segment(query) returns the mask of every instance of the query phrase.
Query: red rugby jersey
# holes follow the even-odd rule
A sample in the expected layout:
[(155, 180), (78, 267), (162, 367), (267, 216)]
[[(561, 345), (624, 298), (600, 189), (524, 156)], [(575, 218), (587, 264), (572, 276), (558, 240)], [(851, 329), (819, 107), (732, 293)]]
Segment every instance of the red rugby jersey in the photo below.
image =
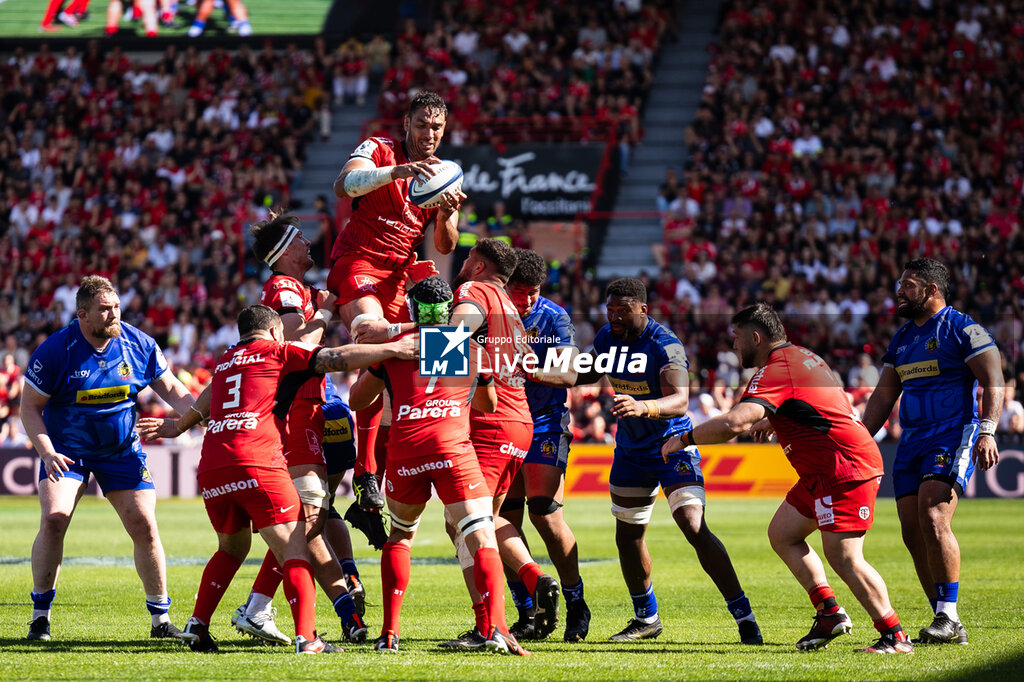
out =
[(283, 414), (275, 414), (275, 405), (279, 400), (279, 393), (287, 393), (292, 383), (305, 380), (321, 347), (298, 343), (281, 344), (265, 339), (255, 339), (240, 344), (228, 350), (220, 357), (212, 378), (211, 410), (198, 473), (230, 466), (253, 466), (272, 467), (285, 466), (281, 433)]
[(884, 473), (880, 451), (847, 398), (841, 384), (824, 361), (810, 350), (790, 343), (771, 351), (767, 363), (754, 374), (740, 401), (754, 401), (765, 407), (772, 425), (788, 459), (803, 480), (818, 489), (845, 482), (868, 480)]
[[(433, 454), (449, 455), (465, 451), (464, 447), (470, 445), (470, 403), (478, 374), (475, 349), (471, 343), (469, 377), (429, 377), (420, 375), (418, 360), (391, 359), (371, 367), (368, 371), (385, 381), (391, 398), (392, 416), (388, 446), (388, 459), (403, 460)], [(415, 335), (419, 331), (408, 332)]]
[[(275, 271), (264, 285), (260, 303), (273, 309), (280, 315), (291, 313), (299, 314), (306, 323), (312, 320), (316, 312), (315, 297), (317, 291), (298, 279)], [(296, 399), (312, 400), (321, 403), (325, 402), (325, 380), (323, 376), (317, 376), (310, 379), (301, 386), (295, 395)]]
[(493, 372), (498, 403), (496, 413), (472, 412), (472, 419), (481, 423), (498, 424), (505, 422), (533, 423), (526, 395), (526, 375), (517, 359), (533, 352), (527, 341), (527, 334), (517, 310), (503, 288), (493, 283), (479, 282), (466, 282), (459, 287), (455, 294), (454, 304), (469, 303), (475, 305), (484, 316), (484, 322), (474, 335), (474, 340), (482, 346)]
[[(357, 257), (383, 269), (392, 269), (407, 266), (416, 260), (415, 250), (423, 240), (426, 226), (434, 222), (438, 208), (421, 209), (408, 201), (408, 193), (412, 178), (404, 178), (393, 181), (365, 195), (353, 199), (351, 220), (336, 239), (331, 256), (333, 260), (343, 257)], [(382, 167), (406, 164), (410, 161), (403, 141), (391, 138), (372, 137), (361, 143), (349, 158), (365, 158)]]

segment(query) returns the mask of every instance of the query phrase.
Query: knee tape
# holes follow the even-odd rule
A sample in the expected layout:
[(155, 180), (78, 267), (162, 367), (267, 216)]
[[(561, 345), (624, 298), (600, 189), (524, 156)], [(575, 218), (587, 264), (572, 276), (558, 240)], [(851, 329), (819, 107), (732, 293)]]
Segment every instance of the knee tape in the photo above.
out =
[(381, 315), (374, 313), (361, 313), (354, 318), (349, 329), (353, 341), (358, 341), (355, 331), (362, 322), (370, 321), (371, 322), (381, 319)]
[(705, 489), (701, 486), (687, 486), (676, 489), (667, 495), (670, 511), (673, 512), (679, 508), (690, 505), (695, 505), (706, 506), (706, 500)]
[(635, 525), (648, 525), (653, 512), (654, 503), (639, 507), (623, 507), (613, 503), (611, 509), (613, 516), (624, 523)]
[(307, 474), (292, 480), (298, 493), (300, 500), (304, 504), (326, 509), (330, 506), (330, 499), (326, 489), (326, 482), (315, 474)]
[(519, 511), (523, 510), (525, 508), (526, 502), (525, 498), (521, 497), (512, 498), (506, 497), (500, 509), (500, 513)]
[(472, 533), (490, 528), (493, 533), (494, 525), (493, 515), (488, 512), (477, 512), (469, 514), (457, 523), (460, 538)]
[(411, 521), (399, 518), (392, 514), (390, 514), (392, 526), (404, 532), (411, 533), (415, 532), (420, 522), (420, 518)]
[(556, 501), (550, 497), (533, 497), (528, 500), (527, 505), (530, 513), (537, 516), (544, 516), (552, 514), (559, 510), (563, 505)]

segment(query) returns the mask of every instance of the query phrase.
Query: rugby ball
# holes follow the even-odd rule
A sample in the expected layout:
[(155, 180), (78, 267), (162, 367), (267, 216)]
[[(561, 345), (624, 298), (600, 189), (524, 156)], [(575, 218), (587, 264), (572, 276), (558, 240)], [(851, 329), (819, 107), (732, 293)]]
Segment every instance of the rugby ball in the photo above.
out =
[(463, 171), (456, 162), (445, 160), (431, 166), (436, 174), (424, 181), (415, 177), (409, 187), (408, 196), (410, 203), (424, 209), (436, 207), (446, 193), (461, 190), (463, 178)]

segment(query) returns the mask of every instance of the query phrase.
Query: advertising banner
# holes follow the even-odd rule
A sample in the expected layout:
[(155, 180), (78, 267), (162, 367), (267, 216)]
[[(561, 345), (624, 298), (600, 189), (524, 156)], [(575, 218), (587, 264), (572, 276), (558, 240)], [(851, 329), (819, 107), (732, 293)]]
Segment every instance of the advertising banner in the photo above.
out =
[(462, 167), (464, 173), (463, 190), (478, 207), (489, 206), (498, 201), (503, 202), (511, 215), (531, 219), (542, 218), (571, 217), (590, 210), (591, 197), (597, 185), (599, 168), (604, 150), (604, 144), (568, 145), (517, 144), (509, 145), (500, 151), (489, 145), (454, 147), (445, 152)]

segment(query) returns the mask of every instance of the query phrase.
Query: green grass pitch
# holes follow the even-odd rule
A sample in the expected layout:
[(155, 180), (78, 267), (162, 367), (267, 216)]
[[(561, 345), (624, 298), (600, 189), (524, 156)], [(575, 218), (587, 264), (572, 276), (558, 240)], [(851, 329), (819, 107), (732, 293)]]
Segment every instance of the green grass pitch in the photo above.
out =
[[(39, 28), (49, 0), (7, 0), (0, 4), (0, 37), (35, 37), (88, 38), (105, 36), (106, 13), (108, 4), (107, 0), (92, 0), (89, 5), (90, 17), (76, 27), (65, 26), (55, 21), (60, 30), (49, 33), (40, 32)], [(243, 0), (248, 10), (255, 35), (317, 34), (321, 31), (325, 17), (332, 0)], [(178, 15), (172, 27), (159, 26), (159, 36), (185, 36), (199, 4), (188, 6), (184, 0), (178, 0)], [(222, 9), (214, 9), (203, 37), (214, 37), (228, 35), (228, 22)], [(121, 20), (119, 35), (143, 37), (145, 33), (141, 20), (132, 22)]]
[[(527, 659), (441, 653), (435, 645), (472, 625), (472, 616), (463, 584), (441, 525), (439, 505), (429, 507), (413, 551), (414, 567), (404, 609), (402, 651), (395, 656), (374, 653), (369, 644), (351, 646), (340, 656), (298, 657), (288, 648), (263, 647), (231, 630), (230, 611), (244, 600), (264, 550), (259, 539), (217, 612), (212, 630), (222, 646), (220, 655), (198, 655), (171, 641), (150, 641), (141, 585), (130, 562), (131, 546), (112, 509), (103, 500), (84, 499), (70, 529), (52, 620), (53, 642), (26, 642), (31, 577), (27, 558), (39, 521), (35, 498), (0, 498), (0, 677), (11, 679), (393, 679), (650, 680), (654, 679), (833, 680), (894, 679), (967, 680), (1020, 679), (1024, 668), (1024, 611), (1018, 572), (1024, 556), (1024, 500), (966, 500), (954, 521), (964, 556), (960, 610), (972, 641), (968, 647), (919, 647), (913, 656), (873, 657), (852, 652), (875, 638), (870, 621), (843, 584), (830, 573), (832, 583), (855, 623), (852, 635), (836, 640), (827, 650), (802, 654), (792, 644), (807, 631), (813, 614), (804, 593), (769, 548), (764, 532), (777, 501), (711, 499), (708, 523), (726, 545), (757, 614), (767, 645), (755, 648), (738, 645), (735, 624), (660, 500), (648, 536), (664, 633), (658, 640), (623, 645), (606, 642), (632, 615), (616, 559), (612, 521), (606, 500), (570, 499), (565, 512), (578, 538), (587, 598), (594, 615), (588, 641), (571, 647), (558, 639), (527, 643), (534, 656)], [(216, 545), (200, 500), (161, 500), (157, 510), (167, 556), (173, 620), (182, 627), (190, 611), (203, 565)], [(867, 541), (867, 557), (886, 579), (893, 602), (911, 633), (931, 620), (900, 536), (893, 501), (879, 500), (876, 524)], [(378, 553), (362, 548), (357, 551), (371, 604), (366, 618), (374, 635), (381, 622)], [(328, 601), (319, 595), (317, 625), (334, 642), (341, 632)], [(281, 630), (291, 631), (291, 616), (281, 596), (276, 599)], [(536, 535), (530, 534), (531, 545), (541, 547)]]

